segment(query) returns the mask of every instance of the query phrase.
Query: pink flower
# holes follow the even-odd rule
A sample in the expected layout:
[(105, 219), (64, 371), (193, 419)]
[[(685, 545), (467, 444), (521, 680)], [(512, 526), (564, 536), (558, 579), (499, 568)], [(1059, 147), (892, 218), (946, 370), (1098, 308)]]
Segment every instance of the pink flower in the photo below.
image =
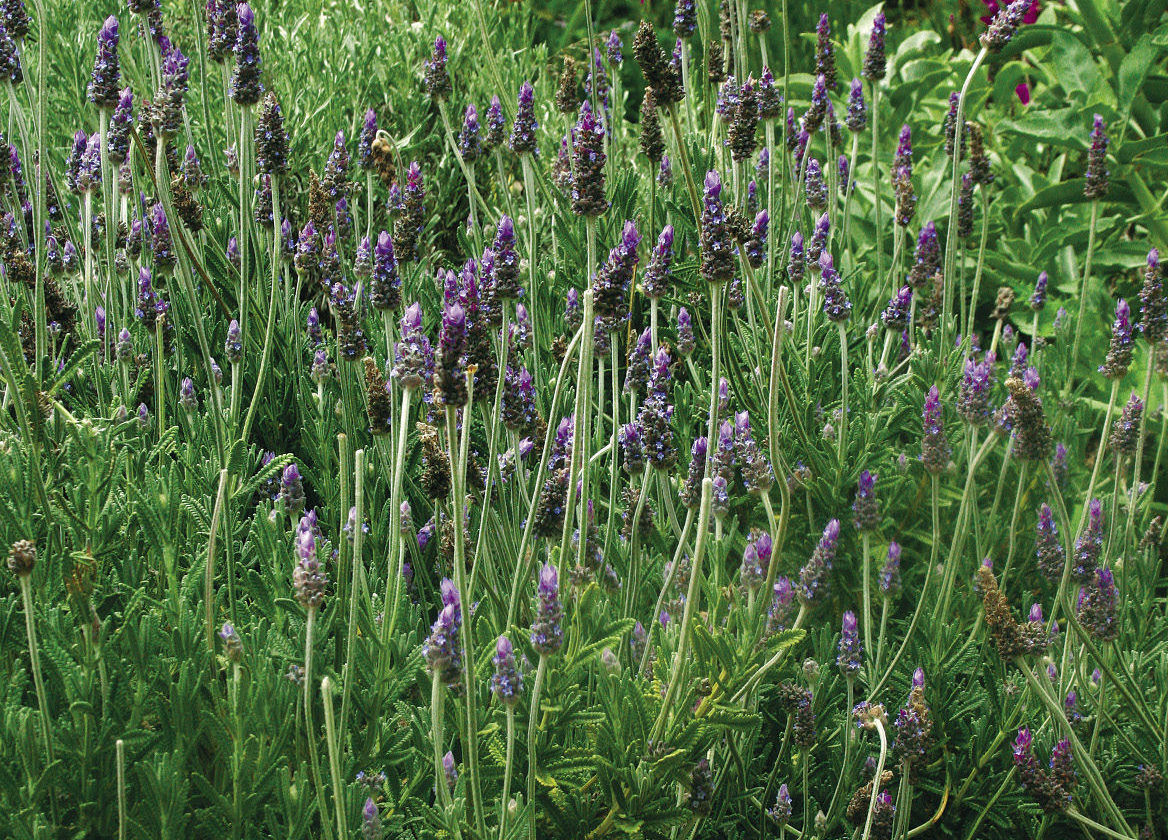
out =
[[(1001, 8), (996, 0), (981, 0), (987, 9), (987, 14), (980, 17), (980, 21), (984, 24), (988, 25)], [(1027, 25), (1036, 23), (1040, 9), (1038, 0), (1032, 0), (1031, 4), (1023, 17), (1022, 23)]]

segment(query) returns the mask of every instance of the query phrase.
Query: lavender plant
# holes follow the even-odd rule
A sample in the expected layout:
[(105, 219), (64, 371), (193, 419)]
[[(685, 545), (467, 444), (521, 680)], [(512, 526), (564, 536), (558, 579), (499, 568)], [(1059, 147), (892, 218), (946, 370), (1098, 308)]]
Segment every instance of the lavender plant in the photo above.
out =
[(1, 587), (0, 835), (18, 837), (671, 837), (1158, 837), (1165, 822), (1165, 450), (1168, 443), (1168, 299), (1158, 250), (1164, 247), (1164, 9), (985, 1), (984, 20), (967, 10), (686, 2), (623, 20), (624, 7), (584, 4), (277, 5), (212, 0), (184, 10), (150, 0), (95, 7), (0, 2), (0, 60), (8, 118), (0, 120), (0, 484), (0, 526), (11, 575)]

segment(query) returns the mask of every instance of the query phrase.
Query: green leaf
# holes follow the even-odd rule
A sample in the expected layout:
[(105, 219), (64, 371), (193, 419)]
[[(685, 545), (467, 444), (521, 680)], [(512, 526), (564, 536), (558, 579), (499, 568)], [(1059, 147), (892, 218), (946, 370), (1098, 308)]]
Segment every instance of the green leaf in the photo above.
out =
[(997, 125), (1000, 132), (1021, 134), (1028, 142), (1043, 141), (1062, 147), (1079, 150), (1086, 150), (1088, 130), (1085, 126), (1079, 109), (1069, 107), (1046, 112), (1029, 111), (1018, 120), (1004, 119)]
[(1100, 78), (1099, 70), (1091, 54), (1079, 40), (1067, 32), (1056, 32), (1052, 38), (1052, 50), (1051, 55), (1059, 81), (1068, 94), (1079, 93), (1085, 98), (1095, 87)]
[(1118, 73), (1118, 101), (1124, 104), (1125, 114), (1130, 111), (1133, 100), (1146, 78), (1157, 52), (1150, 35), (1145, 33), (1136, 43), (1122, 61)]

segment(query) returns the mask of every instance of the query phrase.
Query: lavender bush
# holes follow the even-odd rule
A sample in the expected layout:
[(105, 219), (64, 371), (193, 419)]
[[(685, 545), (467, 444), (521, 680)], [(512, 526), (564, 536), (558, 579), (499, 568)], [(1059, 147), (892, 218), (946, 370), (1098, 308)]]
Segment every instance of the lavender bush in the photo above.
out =
[(0, 325), (0, 528), (11, 574), (0, 587), (0, 834), (13, 837), (660, 838), (1166, 837), (1168, 588), (1163, 518), (1168, 508), (1168, 294), (1158, 249), (1168, 246), (1164, 213), (1168, 18), (1159, 6), (984, 1), (984, 17), (928, 4), (909, 16), (873, 6), (681, 1), (629, 20), (603, 4), (289, 4), (108, 2), (91, 7), (3, 0), (0, 42), (8, 120), (0, 121), (0, 279), (7, 304)]

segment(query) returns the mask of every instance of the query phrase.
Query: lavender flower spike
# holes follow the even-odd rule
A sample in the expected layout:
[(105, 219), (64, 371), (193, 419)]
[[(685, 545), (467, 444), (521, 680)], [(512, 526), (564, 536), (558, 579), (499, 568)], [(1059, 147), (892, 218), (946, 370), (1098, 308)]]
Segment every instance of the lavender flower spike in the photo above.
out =
[(841, 324), (849, 319), (852, 309), (852, 305), (842, 287), (838, 273), (834, 268), (833, 261), (829, 253), (825, 251), (821, 255), (819, 260), (820, 272), (820, 288), (823, 295), (823, 310), (828, 319), (835, 323)]
[(509, 706), (513, 706), (518, 700), (523, 688), (523, 681), (517, 665), (512, 644), (506, 636), (500, 636), (497, 641), (496, 653), (492, 660), (495, 667), (495, 672), (491, 682), (491, 690), (500, 701)]
[(853, 527), (861, 533), (874, 531), (879, 527), (881, 520), (880, 502), (875, 491), (875, 487), (878, 475), (865, 469), (861, 472), (852, 507), (853, 515)]
[(534, 111), (534, 90), (529, 81), (523, 81), (518, 94), (517, 111), (512, 127), (510, 139), (510, 148), (515, 154), (534, 153), (537, 147), (535, 134), (538, 127)]
[(716, 171), (710, 170), (706, 176), (704, 184), (704, 195), (699, 238), (701, 259), (700, 274), (708, 283), (719, 283), (728, 281), (734, 274), (734, 242), (728, 227), (721, 197), (722, 187), (721, 179)]
[(558, 574), (555, 565), (545, 564), (540, 571), (537, 594), (536, 616), (531, 629), (531, 640), (533, 648), (542, 656), (550, 656), (555, 654), (563, 644), (563, 631), (562, 626), (563, 610), (559, 596)]
[(667, 224), (662, 230), (651, 253), (650, 260), (643, 277), (642, 284), (645, 295), (651, 299), (660, 299), (669, 291), (671, 278), (671, 266), (673, 255), (674, 229), (672, 225)]
[(445, 39), (440, 35), (435, 38), (432, 55), (425, 63), (424, 83), (427, 93), (435, 100), (446, 98), (452, 90), (452, 86), (447, 70), (447, 44)]
[(117, 18), (111, 15), (105, 21), (97, 37), (97, 52), (91, 78), (88, 87), (88, 98), (100, 109), (112, 109), (118, 104), (120, 69), (118, 53), (119, 32)]
[(1109, 139), (1106, 133), (1106, 127), (1101, 115), (1095, 114), (1091, 133), (1085, 177), (1084, 196), (1089, 199), (1094, 200), (1105, 198), (1109, 191), (1109, 173), (1106, 167), (1106, 158)]
[(1131, 310), (1125, 299), (1117, 301), (1109, 348), (1104, 363), (1099, 369), (1108, 379), (1122, 379), (1128, 373), (1134, 350), (1133, 326), (1131, 320)]
[(862, 648), (859, 637), (858, 624), (855, 613), (849, 610), (843, 614), (841, 635), (839, 643), (839, 652), (837, 658), (837, 666), (846, 678), (853, 679), (862, 666)]
[(832, 519), (827, 524), (816, 548), (808, 561), (800, 571), (796, 592), (801, 603), (805, 606), (810, 606), (819, 598), (826, 594), (829, 585), (828, 576), (831, 571), (837, 548), (840, 529), (840, 522), (836, 519)]
[(886, 16), (882, 11), (877, 13), (873, 21), (873, 26), (863, 64), (862, 74), (864, 78), (873, 83), (881, 82), (886, 74), (886, 49), (885, 45), (886, 29)]
[(431, 673), (437, 676), (445, 685), (454, 685), (458, 683), (461, 675), (462, 653), (460, 634), (462, 619), (460, 596), (453, 582), (444, 578), (441, 584), (441, 593), (443, 607), (431, 628), (431, 633), (423, 645), (422, 654)]
[(235, 67), (231, 82), (231, 96), (236, 103), (242, 106), (254, 105), (259, 102), (263, 89), (260, 81), (262, 64), (258, 44), (258, 33), (254, 20), (254, 12), (246, 2), (241, 2), (236, 8), (238, 27), (234, 49)]
[(601, 215), (608, 207), (608, 201), (605, 195), (605, 180), (604, 167), (607, 159), (604, 149), (605, 127), (595, 116), (588, 101), (581, 104), (577, 122), (572, 134), (572, 150), (573, 176), (571, 192), (572, 209), (577, 215), (593, 217)]
[(943, 411), (937, 386), (933, 385), (928, 393), (923, 409), (923, 430), (921, 460), (927, 471), (933, 474), (939, 474), (947, 468), (950, 460), (951, 449), (943, 427)]

